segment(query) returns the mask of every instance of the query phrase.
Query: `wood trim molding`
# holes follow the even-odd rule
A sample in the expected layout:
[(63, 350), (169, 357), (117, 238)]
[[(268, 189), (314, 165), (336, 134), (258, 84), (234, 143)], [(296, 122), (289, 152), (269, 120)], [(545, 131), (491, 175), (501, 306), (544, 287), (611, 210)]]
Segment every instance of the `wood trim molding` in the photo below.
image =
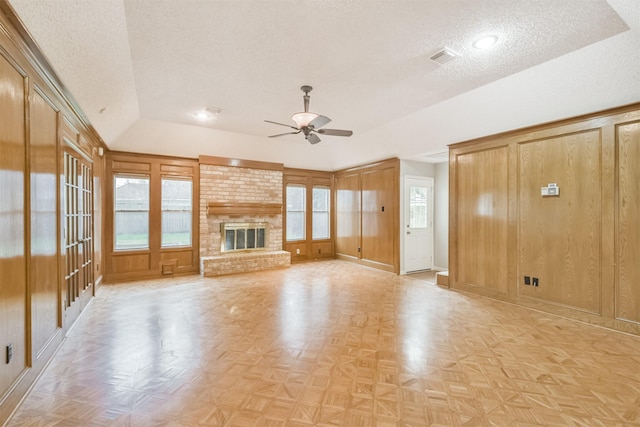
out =
[(399, 159), (395, 157), (367, 164), (347, 168), (335, 171), (334, 174), (338, 175), (347, 174), (351, 174), (351, 173), (370, 169), (374, 169), (378, 168), (381, 169), (392, 166), (399, 165)]
[(499, 140), (504, 140), (508, 142), (514, 139), (520, 140), (525, 137), (530, 140), (555, 134), (564, 126), (568, 126), (575, 125), (576, 128), (583, 129), (589, 126), (588, 122), (592, 120), (593, 127), (601, 127), (610, 121), (619, 122), (618, 118), (613, 116), (628, 113), (633, 113), (640, 109), (640, 103), (634, 103), (623, 106), (569, 118), (525, 127), (472, 139), (449, 144), (450, 150), (457, 149), (467, 149), (467, 147), (474, 151), (484, 143), (490, 145)]
[(280, 163), (276, 163), (259, 161), (239, 159), (211, 156), (199, 155), (199, 163), (204, 164), (217, 166), (238, 167), (256, 169), (282, 171), (284, 170), (284, 164)]
[(168, 161), (172, 163), (181, 162), (187, 162), (190, 164), (198, 160), (193, 157), (185, 157), (166, 155), (153, 154), (137, 152), (133, 152), (113, 150), (105, 150), (105, 153), (109, 154), (110, 158), (115, 159), (126, 159), (129, 161), (133, 158), (137, 158), (152, 159), (162, 161)]
[(207, 215), (276, 215), (282, 213), (282, 204), (278, 203), (229, 203), (207, 202)]
[(320, 179), (333, 179), (333, 172), (329, 171), (312, 170), (306, 169), (294, 168), (284, 167), (284, 178), (286, 179), (289, 177), (299, 177), (306, 178), (308, 177)]

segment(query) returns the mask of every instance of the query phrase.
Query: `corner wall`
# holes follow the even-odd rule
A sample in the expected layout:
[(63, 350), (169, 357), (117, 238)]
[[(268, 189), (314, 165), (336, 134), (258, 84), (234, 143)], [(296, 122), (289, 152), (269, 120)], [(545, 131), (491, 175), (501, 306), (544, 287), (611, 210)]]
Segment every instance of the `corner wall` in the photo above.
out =
[(448, 269), (449, 247), (449, 242), (448, 238), (449, 230), (449, 164), (446, 162), (434, 164), (435, 174), (434, 207), (435, 236), (434, 237), (434, 268), (443, 271)]

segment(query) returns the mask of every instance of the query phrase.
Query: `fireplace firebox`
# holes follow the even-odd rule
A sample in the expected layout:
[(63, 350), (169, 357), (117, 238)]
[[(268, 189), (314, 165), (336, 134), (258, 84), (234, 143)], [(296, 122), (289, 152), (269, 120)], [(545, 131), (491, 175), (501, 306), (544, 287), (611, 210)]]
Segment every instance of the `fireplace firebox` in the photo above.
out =
[(265, 250), (267, 245), (267, 223), (254, 222), (252, 223), (221, 223), (221, 253), (245, 251)]

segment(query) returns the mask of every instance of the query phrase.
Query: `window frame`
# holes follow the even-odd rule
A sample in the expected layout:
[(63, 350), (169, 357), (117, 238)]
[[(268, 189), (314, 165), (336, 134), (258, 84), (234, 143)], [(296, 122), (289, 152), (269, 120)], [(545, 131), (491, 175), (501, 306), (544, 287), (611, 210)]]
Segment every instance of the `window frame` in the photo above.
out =
[[(335, 232), (335, 205), (334, 174), (330, 172), (295, 168), (284, 168), (282, 189), (283, 199), (283, 230), (282, 235), (283, 249), (291, 254), (291, 263), (323, 259), (330, 259), (335, 257), (335, 242), (334, 238)], [(297, 186), (306, 188), (305, 240), (288, 241), (286, 236), (287, 220), (286, 210), (288, 186)], [(313, 237), (313, 187), (325, 188), (329, 190), (328, 197), (328, 207), (329, 211), (328, 222), (328, 238)]]
[[(286, 243), (297, 242), (301, 242), (307, 240), (307, 226), (308, 222), (307, 218), (308, 212), (307, 206), (308, 204), (307, 197), (308, 199), (307, 185), (296, 183), (286, 183), (285, 186), (284, 198), (285, 206), (284, 212), (285, 218), (285, 224), (284, 237)], [(290, 239), (289, 236), (289, 212), (302, 213), (302, 237)], [(302, 189), (303, 193), (302, 202), (302, 211), (296, 210), (289, 210), (288, 191), (289, 187)]]
[[(331, 228), (331, 200), (332, 196), (331, 191), (331, 186), (327, 185), (319, 184), (312, 184), (311, 187), (311, 231), (312, 229), (311, 238), (312, 241), (319, 241), (330, 240), (332, 235)], [(326, 213), (327, 217), (326, 223), (327, 233), (326, 237), (315, 237), (314, 233), (315, 227), (315, 213)], [(327, 209), (320, 211), (315, 209), (313, 203), (314, 197), (314, 193), (316, 189), (321, 189), (327, 192)]]
[[(113, 252), (134, 251), (146, 251), (150, 250), (151, 240), (151, 176), (147, 174), (139, 174), (115, 172), (112, 177), (113, 193), (113, 228), (112, 232), (113, 244)], [(147, 241), (145, 246), (134, 246), (118, 247), (118, 240), (117, 235), (118, 230), (117, 223), (117, 212), (128, 212), (126, 211), (118, 211), (117, 208), (118, 199), (116, 182), (118, 178), (147, 180), (148, 186), (148, 193), (146, 214), (147, 226), (146, 235)], [(136, 212), (143, 212), (143, 210), (135, 211)]]
[[(192, 247), (194, 238), (193, 233), (193, 221), (192, 221), (194, 213), (194, 185), (192, 177), (188, 177), (168, 175), (162, 175), (160, 178), (160, 187), (161, 191), (160, 196), (160, 248), (162, 249), (181, 248)], [(165, 232), (164, 230), (165, 218), (164, 216), (165, 212), (189, 212), (189, 244), (165, 244), (164, 241)], [(190, 185), (190, 196), (189, 201), (190, 203), (189, 210), (164, 210), (164, 190), (163, 184), (165, 180), (170, 181), (175, 181), (188, 182)]]
[[(102, 165), (104, 172), (105, 192), (104, 196), (105, 204), (104, 219), (105, 229), (103, 246), (104, 250), (104, 280), (125, 280), (141, 278), (159, 277), (174, 274), (187, 274), (199, 272), (200, 225), (201, 203), (199, 186), (200, 164), (197, 159), (193, 159), (143, 154), (106, 151)], [(136, 178), (140, 176), (150, 176), (149, 248), (145, 249), (114, 250), (114, 175), (121, 177), (128, 176)], [(192, 183), (192, 240), (190, 246), (161, 247), (161, 177), (190, 179)]]

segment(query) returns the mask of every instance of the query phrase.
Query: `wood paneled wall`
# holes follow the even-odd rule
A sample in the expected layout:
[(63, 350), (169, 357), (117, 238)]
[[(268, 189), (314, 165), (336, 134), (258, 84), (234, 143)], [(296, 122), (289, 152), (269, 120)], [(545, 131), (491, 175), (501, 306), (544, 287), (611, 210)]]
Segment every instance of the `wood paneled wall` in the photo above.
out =
[[(452, 145), (450, 152), (450, 286), (604, 326), (640, 334), (640, 204), (640, 103), (608, 111)], [(554, 183), (560, 187), (559, 196), (543, 196), (540, 189)], [(525, 284), (525, 276), (529, 277), (530, 284)], [(539, 286), (532, 286), (535, 277)]]
[[(170, 274), (199, 272), (199, 164), (197, 159), (186, 159), (130, 153), (109, 152), (106, 157), (106, 206), (110, 207), (104, 212), (106, 233), (104, 237), (106, 258), (105, 280), (126, 280), (134, 278), (155, 277)], [(130, 177), (148, 177), (150, 181), (149, 220), (149, 244), (147, 249), (123, 250), (114, 250), (114, 177), (117, 173)], [(192, 183), (192, 207), (191, 246), (161, 247), (161, 181), (162, 177), (173, 177), (189, 179)]]
[[(312, 191), (314, 186), (329, 188), (331, 194), (333, 194), (333, 173), (329, 172), (290, 168), (284, 168), (283, 175), (283, 197), (285, 209), (283, 209), (283, 249), (291, 253), (291, 262), (297, 262), (329, 258), (334, 258), (334, 237), (335, 233), (333, 224), (335, 218), (333, 214), (334, 210), (333, 202), (330, 206), (330, 239), (313, 240), (312, 235), (312, 228), (313, 224), (312, 220), (313, 208)], [(306, 219), (305, 223), (306, 227), (305, 239), (300, 241), (290, 242), (286, 241), (286, 185), (293, 184), (304, 186), (306, 190)]]
[[(598, 313), (600, 309), (599, 287), (601, 276), (601, 167), (600, 163), (601, 141), (599, 129), (593, 129), (584, 132), (562, 135), (519, 144), (519, 186), (518, 190), (519, 234), (518, 270), (521, 274), (539, 278), (539, 287), (523, 286), (519, 288), (520, 295)], [(555, 182), (560, 186), (560, 197), (541, 197), (540, 187)]]
[[(4, 422), (49, 361), (84, 306), (67, 298), (65, 271), (69, 265), (82, 265), (91, 271), (83, 271), (86, 280), (81, 300), (86, 302), (93, 296), (94, 278), (100, 279), (100, 269), (94, 271), (87, 254), (93, 254), (94, 241), (84, 242), (82, 250), (72, 261), (66, 258), (62, 250), (65, 243), (63, 239), (64, 200), (63, 154), (65, 149), (84, 159), (90, 171), (93, 162), (101, 162), (96, 149), (105, 146), (65, 92), (48, 64), (42, 62), (42, 55), (33, 49), (34, 43), (26, 38), (26, 32), (14, 25), (4, 3), (0, 4), (0, 138), (0, 425)], [(94, 223), (92, 209), (84, 209), (82, 221), (94, 231), (85, 234), (101, 239), (102, 223)], [(11, 360), (6, 356), (9, 345), (12, 351)], [(101, 180), (101, 171), (93, 177)]]
[(640, 323), (640, 121), (622, 124), (616, 127), (617, 189), (616, 208), (617, 213), (616, 232), (617, 243), (616, 248), (616, 273), (615, 314), (617, 318)]
[(30, 113), (31, 125), (30, 152), (31, 174), (30, 196), (31, 220), (31, 256), (30, 276), (32, 307), (33, 353), (38, 354), (44, 350), (48, 341), (53, 335), (57, 328), (61, 327), (58, 281), (60, 275), (58, 253), (58, 243), (60, 239), (57, 224), (59, 220), (58, 188), (58, 128), (59, 112), (53, 103), (40, 91), (36, 90), (31, 99), (31, 109)]
[[(27, 251), (25, 210), (29, 208), (25, 199), (27, 174), (25, 167), (26, 142), (25, 117), (27, 103), (24, 94), (28, 92), (27, 74), (0, 51), (0, 81), (2, 85), (0, 92), (0, 151), (0, 325), (0, 355), (4, 360), (0, 360), (0, 396), (8, 391), (28, 366), (26, 315)], [(7, 345), (13, 348), (13, 359), (9, 361), (5, 359)]]
[(357, 262), (387, 271), (399, 273), (399, 200), (400, 166), (397, 158), (364, 166), (335, 172), (335, 201), (336, 231), (335, 235), (336, 257)]

